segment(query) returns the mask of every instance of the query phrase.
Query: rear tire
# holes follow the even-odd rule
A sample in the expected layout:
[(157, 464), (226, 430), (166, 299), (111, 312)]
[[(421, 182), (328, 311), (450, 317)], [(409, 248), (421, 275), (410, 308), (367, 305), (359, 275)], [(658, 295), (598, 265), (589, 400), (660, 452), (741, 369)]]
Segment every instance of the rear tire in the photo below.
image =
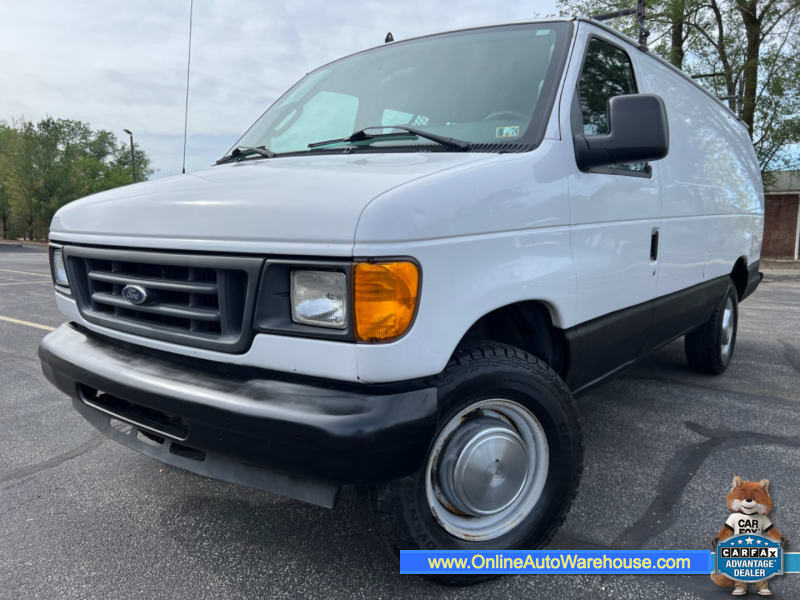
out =
[(725, 295), (708, 321), (698, 329), (685, 336), (685, 351), (689, 367), (700, 373), (716, 375), (723, 373), (729, 365), (734, 351), (738, 326), (738, 295), (733, 281), (729, 281)]
[[(439, 391), (440, 411), (439, 424), (424, 465), (412, 475), (370, 487), (369, 505), (380, 535), (395, 555), (402, 549), (534, 549), (546, 545), (563, 522), (575, 496), (582, 469), (583, 447), (576, 405), (566, 384), (544, 361), (512, 346), (496, 343), (485, 343), (458, 350), (443, 372), (430, 381)], [(495, 576), (440, 575), (433, 578), (441, 583), (472, 584)]]

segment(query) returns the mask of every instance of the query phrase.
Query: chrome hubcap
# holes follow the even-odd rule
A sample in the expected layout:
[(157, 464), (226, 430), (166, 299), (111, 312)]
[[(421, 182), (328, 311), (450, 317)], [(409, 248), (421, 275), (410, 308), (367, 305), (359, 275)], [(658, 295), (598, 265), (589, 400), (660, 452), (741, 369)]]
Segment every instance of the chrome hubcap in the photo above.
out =
[(728, 298), (725, 305), (722, 319), (721, 344), (721, 354), (726, 360), (730, 355), (733, 339), (735, 319), (734, 314), (733, 302), (731, 298)]
[(457, 509), (466, 514), (477, 515), (489, 515), (500, 511), (514, 501), (521, 491), (527, 477), (528, 455), (521, 437), (500, 418), (479, 417), (457, 429), (447, 442), (439, 467), (438, 478), (445, 495)]
[(541, 495), (548, 469), (548, 447), (545, 433), (537, 418), (521, 404), (506, 399), (492, 399), (478, 402), (460, 412), (448, 422), (437, 437), (428, 463), (426, 475), (426, 495), (432, 513), (441, 526), (452, 535), (470, 541), (489, 540), (503, 535), (530, 513)]

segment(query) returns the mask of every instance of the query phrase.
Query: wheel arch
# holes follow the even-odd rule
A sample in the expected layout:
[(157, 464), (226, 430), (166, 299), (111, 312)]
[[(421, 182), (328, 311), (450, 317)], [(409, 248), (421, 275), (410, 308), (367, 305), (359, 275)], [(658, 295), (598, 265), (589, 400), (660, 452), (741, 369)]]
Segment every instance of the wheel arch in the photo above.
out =
[(473, 323), (459, 341), (454, 352), (467, 344), (485, 341), (504, 343), (521, 349), (543, 360), (560, 375), (564, 375), (568, 362), (568, 345), (562, 329), (558, 328), (554, 323), (555, 309), (546, 302), (539, 300), (522, 300), (496, 308), (482, 316)]

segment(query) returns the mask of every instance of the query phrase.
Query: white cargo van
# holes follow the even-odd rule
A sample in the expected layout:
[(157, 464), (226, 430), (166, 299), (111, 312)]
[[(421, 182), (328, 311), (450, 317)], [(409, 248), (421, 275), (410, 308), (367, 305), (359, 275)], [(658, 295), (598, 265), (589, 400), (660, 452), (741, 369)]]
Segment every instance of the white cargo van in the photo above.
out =
[(47, 379), (73, 398), (75, 408), (104, 434), (161, 462), (332, 508), (342, 485), (360, 485), (391, 548), (532, 548), (545, 544), (563, 520), (576, 491), (582, 466), (581, 431), (572, 394), (632, 363), (645, 353), (683, 335), (689, 366), (704, 373), (721, 374), (730, 363), (736, 342), (737, 305), (757, 287), (764, 200), (758, 164), (746, 128), (720, 103), (676, 69), (600, 23), (577, 19), (514, 24), (463, 30), (391, 43), (329, 63), (305, 76), (262, 115), (231, 151), (208, 170), (107, 191), (70, 204), (56, 213), (51, 228), (51, 261), (58, 305), (69, 321), (43, 339), (39, 352)]

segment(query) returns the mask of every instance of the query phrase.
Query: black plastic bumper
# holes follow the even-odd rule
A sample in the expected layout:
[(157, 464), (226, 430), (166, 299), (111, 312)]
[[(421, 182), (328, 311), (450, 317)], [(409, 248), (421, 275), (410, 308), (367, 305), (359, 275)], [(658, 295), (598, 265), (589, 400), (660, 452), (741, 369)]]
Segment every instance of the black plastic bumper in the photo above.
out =
[(65, 324), (44, 338), (38, 350), (44, 374), (57, 387), (72, 397), (75, 408), (105, 435), (154, 458), (200, 474), (271, 491), (325, 506), (334, 505), (340, 484), (359, 484), (399, 477), (416, 471), (422, 464), (435, 428), (438, 406), (436, 389), (407, 386), (354, 386), (319, 380), (283, 380), (276, 374), (219, 365), (121, 344)]

